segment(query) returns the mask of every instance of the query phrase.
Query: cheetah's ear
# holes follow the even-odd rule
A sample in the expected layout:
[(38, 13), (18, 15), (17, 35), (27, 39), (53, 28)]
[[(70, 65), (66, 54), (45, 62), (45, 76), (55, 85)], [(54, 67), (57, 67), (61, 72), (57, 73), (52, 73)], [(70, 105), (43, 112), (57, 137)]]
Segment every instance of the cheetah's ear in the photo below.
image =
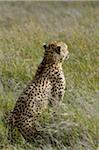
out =
[(61, 47), (59, 46), (57, 46), (55, 50), (56, 52), (56, 53), (60, 54), (60, 51)]
[(48, 46), (46, 43), (43, 43), (43, 46), (45, 50), (49, 47)]

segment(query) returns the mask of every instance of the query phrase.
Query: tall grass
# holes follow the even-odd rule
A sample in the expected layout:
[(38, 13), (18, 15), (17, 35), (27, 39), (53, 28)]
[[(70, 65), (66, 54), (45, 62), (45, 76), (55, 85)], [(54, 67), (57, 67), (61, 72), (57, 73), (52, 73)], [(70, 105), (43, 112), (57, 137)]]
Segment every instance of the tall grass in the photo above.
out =
[[(98, 76), (99, 68), (98, 62), (99, 58), (99, 47), (98, 43), (99, 39), (99, 25), (98, 21), (99, 11), (99, 2), (5, 2), (0, 2), (0, 105), (0, 149), (6, 150), (7, 149), (11, 150), (15, 149), (19, 150), (22, 149), (31, 150), (35, 149), (54, 150), (60, 149), (65, 150), (98, 150), (99, 130), (99, 103), (98, 98), (99, 80)], [(51, 40), (61, 40), (67, 43), (69, 48), (70, 54), (70, 59), (65, 62), (63, 66), (66, 80), (66, 90), (64, 100), (62, 104), (55, 113), (55, 116), (53, 113), (53, 109), (49, 108), (42, 114), (41, 123), (41, 130), (43, 130), (44, 136), (37, 140), (33, 145), (25, 144), (21, 136), (18, 137), (18, 142), (13, 146), (8, 143), (7, 138), (7, 129), (5, 119), (5, 117), (13, 107), (16, 101), (22, 90), (27, 84), (33, 78), (36, 71), (38, 65), (41, 61), (43, 56), (44, 51), (42, 47), (42, 43), (50, 41)]]

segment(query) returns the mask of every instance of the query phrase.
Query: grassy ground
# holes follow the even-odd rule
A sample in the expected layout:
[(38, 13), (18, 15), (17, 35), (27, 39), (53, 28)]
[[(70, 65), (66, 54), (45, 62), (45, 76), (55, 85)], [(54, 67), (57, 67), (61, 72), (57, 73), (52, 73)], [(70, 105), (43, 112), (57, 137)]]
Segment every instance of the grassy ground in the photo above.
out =
[[(98, 46), (99, 38), (99, 2), (0, 2), (0, 149), (7, 150), (42, 150), (40, 149), (49, 150), (99, 150), (98, 141), (99, 143), (99, 94), (99, 77), (99, 67), (98, 63), (99, 59), (99, 44)], [(49, 138), (45, 141), (37, 141), (41, 143), (34, 145), (25, 144), (23, 139), (18, 137), (18, 142), (13, 146), (8, 144), (7, 137), (7, 130), (5, 120), (5, 116), (13, 107), (17, 98), (20, 94), (22, 90), (26, 85), (33, 77), (35, 73), (36, 69), (38, 65), (42, 60), (43, 52), (42, 43), (51, 40), (61, 40), (67, 43), (69, 47), (70, 55), (70, 59), (63, 64), (66, 80), (66, 90), (64, 100), (61, 106), (56, 113), (57, 115), (53, 117), (53, 111), (49, 110), (43, 115), (42, 120), (42, 125), (46, 128), (42, 128), (47, 135), (51, 138), (52, 142), (50, 142)]]

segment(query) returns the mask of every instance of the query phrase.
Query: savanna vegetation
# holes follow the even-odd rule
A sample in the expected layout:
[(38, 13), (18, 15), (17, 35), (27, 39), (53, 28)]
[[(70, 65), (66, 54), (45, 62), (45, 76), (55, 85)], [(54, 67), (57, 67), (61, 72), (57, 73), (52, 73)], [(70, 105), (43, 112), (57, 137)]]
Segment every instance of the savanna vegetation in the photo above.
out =
[[(1, 1), (0, 4), (0, 149), (5, 150), (74, 150), (99, 150), (99, 90), (99, 45), (99, 1), (90, 2), (92, 1), (86, 2), (5, 2)], [(66, 80), (66, 90), (64, 100), (61, 106), (56, 111), (55, 115), (53, 115), (53, 110), (49, 109), (42, 115), (41, 122), (41, 129), (47, 136), (46, 141), (42, 138), (38, 139), (36, 143), (30, 144), (26, 144), (24, 140), (18, 132), (17, 138), (17, 142), (13, 145), (9, 145), (7, 138), (7, 132), (6, 117), (14, 106), (16, 100), (22, 91), (29, 81), (33, 79), (35, 73), (38, 65), (41, 62), (44, 51), (42, 45), (45, 42), (51, 41), (53, 40), (59, 40), (67, 43), (69, 48), (70, 56), (69, 60), (65, 62), (63, 66)]]

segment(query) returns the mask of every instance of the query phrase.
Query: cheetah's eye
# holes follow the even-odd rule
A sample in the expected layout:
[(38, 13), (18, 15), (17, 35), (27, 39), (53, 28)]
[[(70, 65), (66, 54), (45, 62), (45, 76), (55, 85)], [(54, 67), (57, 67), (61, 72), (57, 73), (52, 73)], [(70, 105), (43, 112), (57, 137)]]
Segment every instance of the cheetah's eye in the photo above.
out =
[(61, 47), (60, 46), (56, 46), (58, 47), (55, 49), (56, 53), (60, 54), (60, 51)]

